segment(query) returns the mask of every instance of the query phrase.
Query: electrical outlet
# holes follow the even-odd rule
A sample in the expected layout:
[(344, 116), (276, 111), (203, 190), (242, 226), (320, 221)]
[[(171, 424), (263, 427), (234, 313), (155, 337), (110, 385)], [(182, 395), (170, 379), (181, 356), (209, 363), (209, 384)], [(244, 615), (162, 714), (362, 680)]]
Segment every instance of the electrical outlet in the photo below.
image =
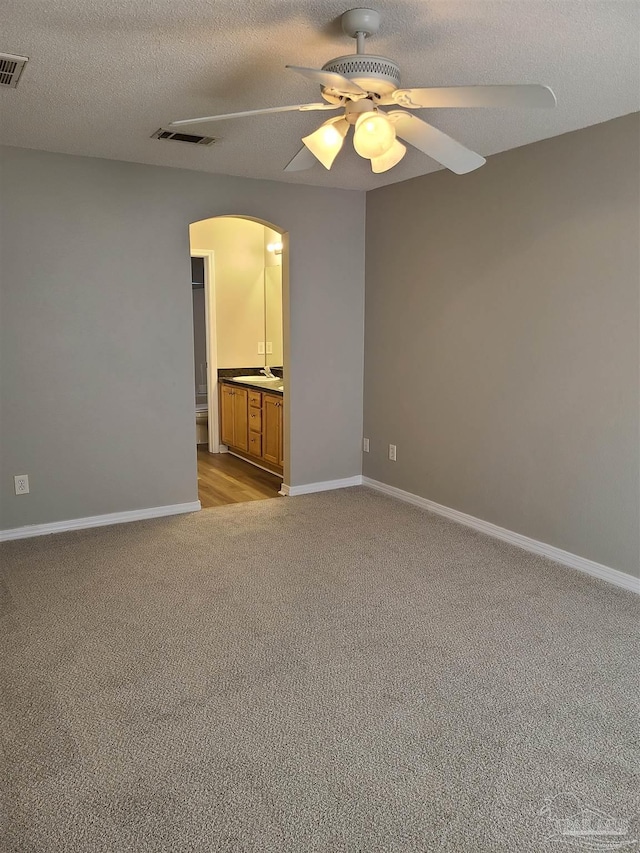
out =
[(396, 461), (396, 445), (390, 444), (389, 445), (389, 452), (388, 457), (390, 461)]
[(19, 495), (28, 494), (30, 490), (29, 489), (29, 482), (28, 475), (24, 474), (14, 476), (15, 495)]
[(370, 450), (370, 442), (369, 438), (364, 437), (366, 438), (363, 438), (363, 451), (365, 452), (369, 452)]
[(258, 341), (258, 351), (257, 349), (258, 354), (260, 354), (264, 355), (265, 353), (265, 343), (264, 341), (260, 341), (259, 343)]

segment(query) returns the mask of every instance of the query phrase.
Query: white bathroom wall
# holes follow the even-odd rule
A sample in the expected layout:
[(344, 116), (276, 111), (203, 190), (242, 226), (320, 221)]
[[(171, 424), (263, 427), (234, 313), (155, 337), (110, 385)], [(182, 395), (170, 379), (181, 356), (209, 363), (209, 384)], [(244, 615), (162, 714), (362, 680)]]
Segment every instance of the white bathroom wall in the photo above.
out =
[(258, 342), (264, 342), (264, 226), (251, 220), (227, 217), (199, 221), (190, 226), (191, 251), (214, 250), (215, 287), (216, 295), (216, 333), (218, 368), (252, 367), (265, 364), (265, 355), (258, 353)]

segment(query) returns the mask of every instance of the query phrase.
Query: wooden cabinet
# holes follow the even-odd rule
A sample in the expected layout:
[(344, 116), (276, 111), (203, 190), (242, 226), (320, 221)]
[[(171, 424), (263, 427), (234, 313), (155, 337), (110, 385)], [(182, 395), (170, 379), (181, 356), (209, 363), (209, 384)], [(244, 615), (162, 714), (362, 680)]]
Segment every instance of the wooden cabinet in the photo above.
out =
[(248, 429), (248, 394), (247, 389), (223, 384), (221, 388), (221, 440), (223, 444), (245, 451), (249, 450)]
[(262, 433), (262, 412), (261, 408), (255, 408), (249, 407), (249, 430), (258, 433)]
[(282, 398), (280, 408), (280, 414), (279, 433), (280, 437), (279, 448), (279, 466), (283, 471), (284, 465), (284, 400)]
[(248, 422), (249, 436), (249, 453), (258, 459), (262, 460), (262, 393), (254, 390), (249, 390), (248, 398), (249, 402), (248, 414), (249, 418)]
[(263, 423), (262, 440), (263, 459), (271, 464), (279, 467), (283, 466), (283, 400), (281, 396), (263, 394)]
[(262, 438), (259, 433), (249, 432), (249, 447), (248, 451), (250, 454), (258, 459), (262, 459)]
[(233, 444), (234, 436), (233, 399), (233, 388), (224, 384), (220, 386), (220, 437), (223, 444), (229, 446)]
[(245, 388), (234, 389), (234, 442), (237, 447), (244, 450), (248, 450), (248, 422), (247, 399), (247, 392)]
[(283, 399), (281, 395), (272, 394), (223, 383), (220, 386), (220, 430), (222, 443), (248, 460), (261, 464), (277, 473), (282, 473), (284, 461), (283, 444)]

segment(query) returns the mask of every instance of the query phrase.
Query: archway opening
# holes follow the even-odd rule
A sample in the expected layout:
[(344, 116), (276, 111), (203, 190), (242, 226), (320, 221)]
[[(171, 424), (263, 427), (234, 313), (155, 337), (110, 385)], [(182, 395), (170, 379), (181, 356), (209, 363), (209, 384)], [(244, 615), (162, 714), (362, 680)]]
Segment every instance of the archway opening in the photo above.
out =
[(189, 228), (191, 258), (194, 344), (194, 387), (199, 499), (203, 508), (279, 496), (288, 472), (289, 423), (288, 414), (288, 354), (289, 350), (288, 305), (288, 235), (279, 226), (248, 216), (222, 215), (192, 223)]

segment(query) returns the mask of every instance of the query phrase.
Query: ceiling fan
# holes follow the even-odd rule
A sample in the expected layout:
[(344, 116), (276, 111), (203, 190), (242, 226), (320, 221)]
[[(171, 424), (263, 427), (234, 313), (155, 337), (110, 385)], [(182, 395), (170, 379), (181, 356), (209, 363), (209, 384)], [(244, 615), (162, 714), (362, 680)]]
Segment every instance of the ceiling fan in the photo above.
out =
[[(174, 121), (171, 127), (265, 114), (292, 111), (339, 110), (339, 114), (328, 119), (314, 132), (302, 139), (303, 147), (285, 167), (285, 171), (298, 171), (310, 168), (318, 161), (329, 170), (343, 145), (350, 127), (354, 127), (353, 145), (359, 155), (370, 160), (372, 172), (385, 172), (399, 163), (407, 151), (403, 140), (457, 174), (464, 174), (484, 165), (485, 159), (407, 110), (430, 108), (525, 107), (552, 107), (556, 105), (555, 95), (549, 87), (535, 84), (400, 88), (400, 72), (398, 64), (389, 58), (364, 54), (365, 40), (379, 31), (380, 15), (374, 10), (359, 8), (346, 11), (341, 18), (343, 32), (356, 40), (356, 53), (332, 59), (319, 69), (285, 66), (319, 84), (324, 102), (265, 108), (227, 114)], [(392, 107), (388, 111), (380, 107)]]

